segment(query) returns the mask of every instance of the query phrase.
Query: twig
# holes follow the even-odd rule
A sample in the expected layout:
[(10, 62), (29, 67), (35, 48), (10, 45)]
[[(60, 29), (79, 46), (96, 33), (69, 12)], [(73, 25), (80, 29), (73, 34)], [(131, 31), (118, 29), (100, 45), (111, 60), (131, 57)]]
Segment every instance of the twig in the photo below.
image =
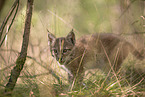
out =
[(4, 71), (15, 65), (16, 64), (12, 64), (2, 69), (0, 69), (0, 72)]
[[(36, 59), (30, 56), (27, 56), (27, 58), (31, 59), (44, 68), (47, 69), (49, 71), (49, 73), (51, 73), (53, 77), (56, 78), (57, 80), (60, 83), (60, 79), (57, 75), (51, 68), (47, 68), (44, 66), (39, 62)], [(19, 54), (19, 52), (17, 50), (13, 50), (13, 49), (7, 49), (7, 50), (4, 49), (1, 49), (1, 51), (6, 51), (7, 52), (7, 51), (10, 51), (11, 52), (11, 51)], [(0, 71), (3, 71), (15, 65), (15, 64), (13, 64), (2, 69), (0, 69)], [(65, 78), (61, 76), (62, 78)], [(59, 75), (60, 76), (60, 75)]]
[(4, 57), (0, 54), (1, 59), (3, 60), (6, 65), (6, 61)]
[(7, 51), (17, 53), (19, 54), (19, 51), (12, 49), (0, 49), (0, 51), (2, 51), (9, 52)]
[(132, 3), (133, 3), (137, 0), (132, 0), (131, 2), (127, 7), (122, 13), (119, 17), (118, 19), (120, 19), (126, 12), (130, 7)]
[(118, 35), (138, 35), (145, 34), (145, 32), (135, 32), (133, 33), (122, 33)]
[[(7, 34), (7, 35), (14, 21), (18, 11), (18, 8), (19, 8), (19, 0), (18, 1), (16, 0), (17, 1), (17, 5), (16, 5), (17, 7), (14, 15), (10, 25), (9, 25), (7, 33), (4, 35), (4, 38), (2, 39), (2, 42), (1, 41), (0, 48), (2, 45), (5, 39)], [(0, 37), (0, 41), (2, 36)], [(6, 25), (6, 24), (5, 24)], [(5, 27), (5, 26), (4, 27)], [(4, 28), (3, 28), (4, 29)], [(3, 31), (3, 30), (2, 30)], [(2, 32), (3, 33), (3, 32)]]
[(19, 76), (19, 78), (35, 78), (39, 76), (42, 76), (50, 74), (48, 71), (47, 73), (45, 73), (33, 75), (28, 76), (28, 75), (23, 76)]
[(27, 56), (27, 58), (34, 60), (37, 64), (41, 65), (41, 66), (49, 71), (49, 73), (51, 73), (53, 77), (57, 79), (58, 83), (62, 82), (61, 81), (59, 77), (60, 76), (57, 76), (55, 72), (50, 68), (47, 68), (44, 66), (34, 58), (30, 56)]
[(74, 77), (72, 85), (70, 90), (72, 91), (73, 88), (77, 77), (79, 73), (83, 60), (86, 53), (86, 49), (85, 49), (81, 58), (77, 71), (75, 77)]
[[(104, 47), (102, 42), (101, 41), (101, 45), (103, 49), (109, 63), (110, 67), (113, 72), (114, 76), (115, 76), (119, 86), (122, 92), (123, 92), (123, 91), (121, 87), (121, 83), (120, 85), (119, 80), (116, 74), (114, 68), (113, 70), (113, 65), (112, 67), (111, 62), (107, 53)], [(116, 56), (116, 58), (118, 54), (118, 50)], [(115, 64), (116, 63), (112, 64), (115, 65)]]
[[(1, 40), (3, 32), (4, 29), (7, 23), (13, 12), (17, 5), (18, 3), (19, 5), (19, 0), (16, 0), (12, 6), (11, 9), (8, 14), (5, 18), (1, 26), (0, 31), (0, 40)], [(13, 20), (12, 19), (12, 21), (13, 21)], [(12, 23), (11, 24), (12, 26)]]
[(72, 25), (68, 23), (62, 18), (56, 14), (49, 10), (47, 11), (59, 19), (66, 24), (71, 28), (73, 28), (73, 31), (74, 29), (77, 33), (80, 32), (76, 30)]

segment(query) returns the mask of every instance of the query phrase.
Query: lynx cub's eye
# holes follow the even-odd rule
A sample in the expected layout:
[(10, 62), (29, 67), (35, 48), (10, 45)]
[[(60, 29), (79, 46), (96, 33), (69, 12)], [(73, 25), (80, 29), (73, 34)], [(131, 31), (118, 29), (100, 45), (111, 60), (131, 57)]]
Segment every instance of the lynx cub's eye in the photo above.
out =
[(69, 49), (65, 49), (64, 48), (63, 53), (65, 53), (69, 51), (71, 50)]
[(53, 50), (55, 54), (57, 54), (57, 50), (55, 49)]

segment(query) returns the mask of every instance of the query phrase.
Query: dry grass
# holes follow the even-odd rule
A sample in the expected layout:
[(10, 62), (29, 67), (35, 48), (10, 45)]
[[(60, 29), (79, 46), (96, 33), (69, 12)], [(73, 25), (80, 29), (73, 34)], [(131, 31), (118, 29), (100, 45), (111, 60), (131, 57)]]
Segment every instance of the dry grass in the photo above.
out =
[[(120, 26), (119, 21), (117, 21), (120, 14), (119, 3), (115, 0), (108, 1), (104, 0), (86, 0), (83, 2), (74, 1), (70, 0), (66, 2), (66, 0), (62, 0), (58, 2), (58, 0), (50, 0), (50, 2), (47, 0), (41, 4), (42, 1), (36, 0), (33, 15), (31, 33), (28, 54), (27, 60), (22, 72), (18, 80), (15, 88), (13, 92), (13, 97), (53, 97), (57, 96), (63, 97), (67, 96), (76, 97), (120, 97), (129, 96), (138, 97), (145, 96), (145, 71), (144, 73), (145, 67), (145, 61), (141, 62), (135, 59), (130, 55), (128, 59), (125, 60), (119, 73), (111, 72), (107, 74), (100, 70), (91, 70), (86, 72), (86, 76), (84, 79), (85, 86), (72, 88), (72, 91), (68, 91), (69, 85), (67, 79), (67, 73), (57, 65), (56, 61), (52, 58), (48, 48), (47, 39), (47, 29), (53, 33), (58, 36), (65, 36), (73, 27), (75, 30), (77, 38), (84, 34), (88, 34), (97, 32), (130, 33), (130, 29), (125, 25), (125, 31), (120, 31)], [(11, 69), (14, 67), (17, 56), (18, 57), (21, 46), (21, 39), (22, 41), (24, 22), (25, 18), (26, 6), (21, 6), (19, 13), (16, 20), (13, 25), (8, 35), (8, 37), (3, 46), (0, 50), (0, 97), (4, 95), (4, 89), (10, 75)], [(40, 8), (40, 5), (42, 10), (37, 10)], [(142, 22), (142, 21), (138, 21), (138, 23)], [(131, 22), (134, 23), (135, 20)], [(56, 78), (59, 77), (59, 80)]]

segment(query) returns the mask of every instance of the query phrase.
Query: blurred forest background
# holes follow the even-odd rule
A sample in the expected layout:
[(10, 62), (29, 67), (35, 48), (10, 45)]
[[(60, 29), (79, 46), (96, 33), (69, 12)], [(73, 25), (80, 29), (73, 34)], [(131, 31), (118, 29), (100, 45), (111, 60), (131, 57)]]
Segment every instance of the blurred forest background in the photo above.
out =
[[(22, 71), (17, 81), (17, 83), (13, 92), (13, 97), (44, 97), (64, 96), (69, 95), (65, 92), (61, 92), (65, 90), (61, 85), (64, 84), (68, 84), (67, 79), (67, 73), (57, 65), (56, 61), (51, 57), (47, 40), (47, 29), (58, 37), (67, 35), (73, 28), (77, 38), (81, 37), (82, 35), (96, 33), (114, 33), (119, 34), (134, 45), (138, 50), (142, 50), (145, 46), (145, 0), (34, 0), (32, 21), (31, 22), (31, 30), (26, 62), (25, 63)], [(21, 48), (22, 44), (25, 20), (26, 16), (26, 10), (27, 4), (26, 0), (20, 0), (19, 5), (18, 12), (12, 25), (5, 39), (3, 44), (0, 48), (0, 96), (4, 96), (3, 95), (4, 90), (9, 78), (11, 71), (15, 65), (16, 60), (20, 53)], [(92, 90), (89, 88), (76, 91), (69, 93), (71, 95), (78, 96), (82, 96), (87, 95), (97, 97), (96, 95), (107, 95), (116, 97), (118, 95), (124, 96), (131, 95), (145, 95), (145, 85), (140, 82), (144, 81), (145, 75), (144, 78), (139, 79), (136, 83), (132, 84), (134, 82), (130, 78), (131, 82), (124, 82), (124, 78), (121, 78), (120, 83), (123, 80), (123, 83), (129, 83), (121, 85), (123, 87), (111, 85), (107, 86), (101, 91), (98, 87), (99, 84), (95, 85)], [(12, 5), (16, 0), (0, 0), (0, 24), (1, 26), (4, 20), (10, 10)], [(134, 65), (133, 67), (138, 67), (139, 72), (145, 70), (145, 64), (136, 60), (131, 55), (124, 64), (129, 66)], [(0, 43), (1, 43), (4, 36), (7, 32), (7, 30), (11, 23), (13, 16), (11, 16), (5, 27)], [(140, 75), (143, 75), (143, 73), (140, 74), (134, 73), (137, 74), (137, 78), (140, 78)], [(115, 80), (109, 83), (116, 83)], [(133, 76), (129, 73), (128, 76)], [(102, 85), (100, 81), (100, 88)], [(93, 80), (90, 78), (86, 78), (88, 79)], [(131, 67), (131, 71), (133, 70)], [(141, 84), (141, 86), (137, 85)]]

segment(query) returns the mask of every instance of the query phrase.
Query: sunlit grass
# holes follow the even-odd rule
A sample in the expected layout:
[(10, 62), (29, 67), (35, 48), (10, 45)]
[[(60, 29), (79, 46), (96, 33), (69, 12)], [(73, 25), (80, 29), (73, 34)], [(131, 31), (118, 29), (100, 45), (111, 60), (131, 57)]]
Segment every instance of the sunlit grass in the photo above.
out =
[[(105, 74), (100, 70), (93, 70), (87, 71), (85, 75), (86, 75), (83, 81), (84, 85), (82, 86), (78, 86), (73, 88), (72, 91), (69, 91), (70, 84), (68, 84), (67, 79), (61, 76), (67, 76), (67, 74), (60, 68), (58, 67), (52, 68), (58, 72), (63, 72), (63, 73), (58, 75), (60, 78), (61, 79), (59, 83), (58, 82), (52, 75), (51, 77), (51, 73), (46, 75), (41, 70), (41, 75), (40, 75), (31, 71), (34, 66), (32, 63), (29, 67), (30, 68), (26, 68), (25, 66), (25, 70), (24, 70), (19, 78), (19, 80), (13, 92), (13, 96), (11, 97), (47, 97), (45, 96), (54, 97), (63, 97), (68, 96), (73, 97), (71, 96), (78, 97), (118, 97), (124, 97), (129, 96), (133, 97), (140, 96), (138, 97), (145, 95), (145, 81), (144, 79), (145, 73), (140, 71), (141, 72), (138, 72), (138, 68), (133, 65), (135, 65), (137, 61), (135, 60), (129, 61), (127, 60), (122, 66), (120, 71), (121, 72), (117, 73), (116, 72), (118, 79), (117, 81), (116, 78), (111, 72), (109, 75)], [(0, 89), (1, 91), (0, 96), (3, 96), (4, 91), (4, 87), (1, 87)], [(143, 63), (140, 63), (140, 65), (144, 66)], [(37, 72), (37, 67), (36, 70)], [(119, 84), (118, 82), (119, 80)], [(121, 88), (120, 86), (121, 84)]]
[[(89, 97), (87, 96), (96, 97), (113, 97), (120, 96), (118, 97), (135, 96), (140, 96), (144, 95), (144, 91), (145, 89), (143, 88), (145, 83), (144, 78), (145, 74), (142, 73), (142, 78), (141, 76), (137, 76), (137, 72), (135, 72), (135, 67), (133, 71), (129, 71), (130, 69), (131, 68), (127, 68), (126, 71), (132, 73), (134, 73), (135, 76), (131, 76), (128, 74), (124, 75), (120, 74), (117, 75), (119, 80), (119, 84), (115, 77), (112, 74), (106, 81), (106, 75), (103, 75), (101, 72), (100, 74), (96, 72), (93, 76), (88, 77), (84, 79), (84, 82), (85, 86), (79, 87), (75, 87), (72, 91), (66, 92), (68, 91), (63, 92), (65, 91), (60, 92), (60, 91), (62, 88), (59, 90), (58, 90), (60, 94), (58, 95), (65, 95), (78, 96)], [(128, 79), (131, 79), (136, 82), (132, 82)], [(58, 86), (57, 89), (59, 89)], [(121, 88), (120, 86), (121, 84)]]

